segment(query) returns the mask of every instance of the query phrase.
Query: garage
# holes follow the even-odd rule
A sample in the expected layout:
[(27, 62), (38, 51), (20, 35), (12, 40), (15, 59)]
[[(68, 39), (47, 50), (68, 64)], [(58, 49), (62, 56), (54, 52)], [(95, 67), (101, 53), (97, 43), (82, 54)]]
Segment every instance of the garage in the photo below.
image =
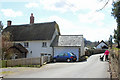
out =
[(52, 43), (51, 45), (53, 49), (53, 56), (57, 56), (58, 54), (70, 52), (74, 53), (77, 57), (77, 61), (81, 60), (80, 59), (80, 55), (81, 56), (85, 54), (84, 51), (84, 43), (83, 36), (81, 35), (59, 35), (61, 36), (56, 36), (56, 37)]

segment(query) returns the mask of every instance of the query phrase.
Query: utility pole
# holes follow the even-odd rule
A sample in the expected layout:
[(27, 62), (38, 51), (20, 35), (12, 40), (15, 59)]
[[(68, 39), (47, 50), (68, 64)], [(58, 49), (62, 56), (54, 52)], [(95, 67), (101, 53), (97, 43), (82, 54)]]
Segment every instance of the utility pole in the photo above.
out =
[(110, 35), (109, 40), (109, 45), (112, 50), (112, 35)]
[[(0, 61), (2, 58), (2, 34), (3, 26), (2, 21), (0, 21)], [(0, 68), (2, 68), (2, 60), (0, 63)], [(0, 75), (0, 80), (3, 78), (3, 75)]]

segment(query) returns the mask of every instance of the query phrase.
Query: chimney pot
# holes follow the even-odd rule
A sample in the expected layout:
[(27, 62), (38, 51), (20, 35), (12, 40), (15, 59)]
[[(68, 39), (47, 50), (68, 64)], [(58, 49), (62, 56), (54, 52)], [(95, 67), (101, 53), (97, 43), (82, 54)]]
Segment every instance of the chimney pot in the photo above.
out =
[(9, 20), (7, 22), (7, 26), (11, 26), (12, 22), (13, 21)]
[(33, 24), (34, 22), (34, 18), (33, 13), (31, 13), (30, 20), (30, 24)]

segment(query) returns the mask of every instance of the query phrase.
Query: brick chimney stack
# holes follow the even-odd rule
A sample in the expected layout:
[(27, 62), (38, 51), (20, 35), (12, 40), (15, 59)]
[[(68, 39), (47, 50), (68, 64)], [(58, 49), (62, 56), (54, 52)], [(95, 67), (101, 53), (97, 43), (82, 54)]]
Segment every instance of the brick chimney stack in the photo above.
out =
[(31, 13), (30, 20), (30, 24), (33, 24), (34, 22), (34, 18), (33, 13)]
[(8, 20), (7, 22), (7, 26), (11, 26), (12, 22), (13, 21)]

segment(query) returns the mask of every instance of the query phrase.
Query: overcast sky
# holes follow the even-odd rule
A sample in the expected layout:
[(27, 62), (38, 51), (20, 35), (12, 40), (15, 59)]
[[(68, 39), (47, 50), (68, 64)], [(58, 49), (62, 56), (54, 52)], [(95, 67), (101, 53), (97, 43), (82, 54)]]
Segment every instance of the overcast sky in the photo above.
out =
[[(38, 23), (55, 21), (58, 23), (60, 30), (61, 34), (64, 35), (81, 35), (81, 34), (88, 40), (95, 41), (108, 40), (110, 35), (113, 35), (113, 32), (116, 27), (116, 22), (112, 15), (111, 14), (112, 3), (110, 1), (109, 4), (101, 11), (97, 12), (96, 10), (98, 10), (103, 7), (105, 3), (103, 2), (98, 2), (98, 0), (4, 0), (0, 0), (0, 21), (2, 21), (4, 26), (6, 27), (7, 25), (7, 20), (11, 20), (12, 21), (12, 25), (29, 24), (30, 20), (29, 21), (30, 15), (32, 12), (35, 18), (35, 23)], [(102, 0), (99, 0), (100, 1)]]

